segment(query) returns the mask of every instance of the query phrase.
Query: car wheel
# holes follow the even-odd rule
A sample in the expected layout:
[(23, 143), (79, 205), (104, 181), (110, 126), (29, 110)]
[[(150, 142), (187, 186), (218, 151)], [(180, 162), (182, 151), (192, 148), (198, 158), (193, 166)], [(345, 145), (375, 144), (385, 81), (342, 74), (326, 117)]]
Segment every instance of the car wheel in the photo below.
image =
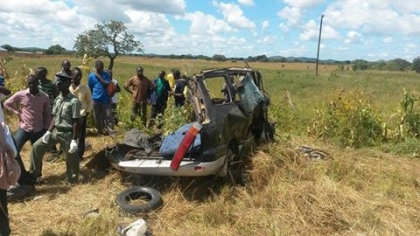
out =
[(261, 133), (261, 140), (264, 142), (273, 142), (274, 140), (274, 135), (275, 131), (274, 124), (271, 123), (267, 121), (265, 121), (263, 125), (263, 129)]
[(150, 187), (138, 186), (134, 186), (136, 187), (131, 187), (121, 192), (117, 195), (116, 200), (117, 205), (121, 208), (121, 210), (128, 214), (145, 213), (158, 208), (163, 204), (163, 201), (160, 193), (155, 189)]
[(240, 156), (232, 151), (233, 150), (229, 148), (227, 152), (227, 174), (225, 177), (227, 182), (236, 185), (236, 184), (245, 185), (246, 181), (246, 174), (245, 167), (246, 157), (240, 158)]

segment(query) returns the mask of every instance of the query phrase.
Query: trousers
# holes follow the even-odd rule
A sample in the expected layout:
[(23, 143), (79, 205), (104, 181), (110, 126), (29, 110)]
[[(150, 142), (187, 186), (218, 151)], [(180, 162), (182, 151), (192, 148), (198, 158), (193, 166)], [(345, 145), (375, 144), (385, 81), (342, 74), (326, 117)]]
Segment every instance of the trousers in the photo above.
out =
[(41, 173), (42, 163), (43, 157), (46, 152), (51, 149), (51, 147), (59, 143), (63, 151), (65, 157), (66, 163), (66, 177), (69, 182), (73, 183), (78, 181), (80, 165), (79, 161), (79, 157), (77, 152), (73, 153), (69, 153), (70, 143), (72, 139), (72, 131), (63, 132), (59, 132), (56, 127), (53, 131), (48, 143), (43, 143), (42, 138), (37, 140), (34, 144), (32, 148), (31, 155), (30, 172), (34, 177), (38, 177)]
[(7, 200), (7, 190), (0, 189), (0, 206), (1, 204), (0, 211), (0, 236), (9, 236), (11, 231), (10, 228), (8, 215)]

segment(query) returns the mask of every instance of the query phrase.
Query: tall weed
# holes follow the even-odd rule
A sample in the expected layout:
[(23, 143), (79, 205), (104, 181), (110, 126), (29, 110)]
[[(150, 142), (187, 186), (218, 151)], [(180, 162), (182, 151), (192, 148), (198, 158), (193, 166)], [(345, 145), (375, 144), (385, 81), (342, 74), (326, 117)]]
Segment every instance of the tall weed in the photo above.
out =
[(336, 99), (331, 102), (323, 108), (320, 107), (316, 109), (316, 116), (311, 127), (308, 130), (310, 135), (313, 135), (323, 139), (330, 139), (337, 142), (340, 146), (345, 147), (349, 146), (357, 148), (376, 145), (380, 142), (385, 139), (385, 124), (380, 116), (376, 113), (373, 110), (366, 95), (361, 90), (356, 90), (346, 93), (342, 90)]
[(400, 130), (398, 139), (413, 138), (413, 137), (418, 138), (420, 135), (420, 110), (414, 105), (417, 105), (416, 101), (420, 100), (404, 90), (404, 96), (400, 103), (400, 108), (399, 112), (401, 116), (399, 127)]

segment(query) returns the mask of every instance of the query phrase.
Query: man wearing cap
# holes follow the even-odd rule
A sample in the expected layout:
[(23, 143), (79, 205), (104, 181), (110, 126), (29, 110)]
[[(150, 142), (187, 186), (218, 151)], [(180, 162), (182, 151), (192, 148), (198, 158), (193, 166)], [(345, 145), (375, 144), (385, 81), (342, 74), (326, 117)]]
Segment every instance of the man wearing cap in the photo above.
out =
[(54, 83), (56, 83), (58, 78), (57, 75), (57, 74), (71, 76), (72, 74), (71, 65), (70, 61), (66, 59), (62, 61), (61, 66), (62, 70), (61, 71), (56, 73), (56, 75)]
[(77, 152), (77, 147), (78, 123), (80, 116), (81, 102), (69, 92), (69, 88), (71, 83), (72, 77), (63, 73), (56, 73), (57, 85), (60, 92), (59, 96), (55, 99), (52, 112), (53, 117), (50, 126), (44, 135), (34, 143), (31, 153), (31, 159), (30, 172), (35, 177), (39, 177), (41, 173), (42, 161), (44, 155), (54, 144), (55, 146), (58, 142), (62, 148), (65, 155), (66, 163), (66, 175), (67, 179), (70, 183), (74, 183), (78, 181), (79, 173), (79, 158)]
[(27, 141), (30, 141), (32, 145), (40, 138), (42, 137), (50, 125), (51, 119), (50, 101), (48, 95), (40, 91), (38, 87), (39, 83), (38, 77), (32, 73), (31, 75), (27, 76), (27, 89), (19, 91), (5, 101), (4, 105), (7, 110), (18, 116), (19, 120), (19, 127), (14, 136), (15, 143), (17, 151), (17, 158), (22, 170), (21, 176), (19, 180), (19, 184), (33, 184), (34, 180), (30, 178), (31, 176), (27, 173), (21, 158), (20, 153), (21, 149)]
[[(55, 79), (53, 83), (54, 86), (56, 84), (58, 79), (57, 74), (66, 75), (71, 77), (72, 75), (71, 64), (69, 60), (66, 59), (61, 62), (61, 66), (62, 70), (61, 71), (56, 73)], [(52, 146), (51, 150), (49, 150), (52, 155), (53, 155), (51, 159), (47, 161), (49, 161), (53, 162), (54, 161), (60, 156), (63, 151), (62, 149), (59, 150), (58, 151), (56, 146)], [(55, 99), (57, 96), (57, 95), (53, 98)], [(41, 81), (40, 81), (41, 83), (43, 82)], [(48, 94), (50, 93), (48, 93), (46, 92)], [(43, 91), (45, 92), (44, 90)]]

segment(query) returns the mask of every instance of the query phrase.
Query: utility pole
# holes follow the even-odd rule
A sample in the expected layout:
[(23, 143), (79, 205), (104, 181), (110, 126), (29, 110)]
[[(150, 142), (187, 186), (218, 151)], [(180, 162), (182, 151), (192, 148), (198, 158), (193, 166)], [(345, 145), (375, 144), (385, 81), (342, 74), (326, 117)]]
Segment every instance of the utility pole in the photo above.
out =
[(322, 24), (324, 15), (322, 15), (320, 21), (319, 35), (318, 44), (317, 56), (316, 63), (316, 75), (318, 75), (318, 68), (319, 60), (320, 44), (321, 40)]

